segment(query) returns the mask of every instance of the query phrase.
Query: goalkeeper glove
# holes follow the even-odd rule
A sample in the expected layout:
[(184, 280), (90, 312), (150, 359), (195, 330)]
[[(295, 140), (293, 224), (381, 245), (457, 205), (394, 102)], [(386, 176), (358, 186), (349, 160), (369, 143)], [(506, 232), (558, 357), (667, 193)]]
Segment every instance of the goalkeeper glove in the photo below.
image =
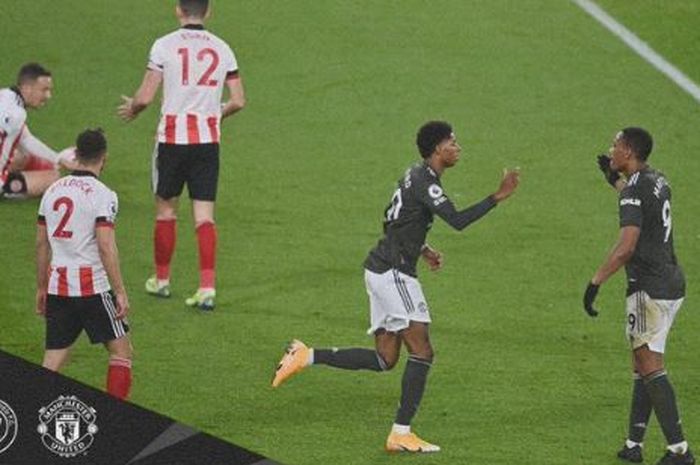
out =
[(589, 282), (584, 295), (583, 300), (584, 308), (588, 315), (592, 317), (596, 317), (598, 315), (598, 311), (593, 308), (593, 303), (597, 295), (600, 286)]
[(608, 155), (602, 154), (597, 157), (597, 159), (599, 168), (604, 175), (607, 181), (611, 186), (616, 187), (616, 183), (620, 178), (620, 174), (617, 172), (612, 170), (610, 165), (611, 163), (611, 159)]

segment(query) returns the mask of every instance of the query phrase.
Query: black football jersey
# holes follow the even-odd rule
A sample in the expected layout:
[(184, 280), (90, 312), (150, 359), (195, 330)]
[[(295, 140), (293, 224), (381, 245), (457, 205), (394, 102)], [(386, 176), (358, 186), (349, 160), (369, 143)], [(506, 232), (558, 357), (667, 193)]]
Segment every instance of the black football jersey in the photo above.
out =
[(382, 273), (392, 268), (415, 277), (417, 261), (436, 214), (454, 228), (460, 230), (483, 216), (497, 204), (491, 195), (478, 203), (462, 211), (457, 211), (454, 205), (444, 192), (439, 177), (427, 163), (423, 162), (415, 165), (408, 169), (400, 180), (384, 213), (384, 236), (370, 252), (364, 263), (365, 268), (376, 273)]
[(640, 235), (633, 255), (626, 265), (626, 270), (628, 281), (628, 295), (638, 290), (644, 290), (651, 298), (674, 300), (685, 296), (685, 281), (683, 272), (674, 254), (671, 206), (671, 188), (663, 174), (657, 170), (647, 167), (631, 176), (619, 196), (619, 209), (620, 227), (629, 226), (636, 226), (640, 228)]

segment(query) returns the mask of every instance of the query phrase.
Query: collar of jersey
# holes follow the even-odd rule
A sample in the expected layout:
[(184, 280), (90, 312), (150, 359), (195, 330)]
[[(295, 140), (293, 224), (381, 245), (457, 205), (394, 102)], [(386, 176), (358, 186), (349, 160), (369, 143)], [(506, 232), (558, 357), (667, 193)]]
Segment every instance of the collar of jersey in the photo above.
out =
[(437, 174), (427, 162), (424, 162), (423, 165), (426, 170), (433, 176), (437, 178), (439, 178), (438, 174)]
[(181, 27), (184, 29), (203, 30), (205, 29), (204, 25), (200, 24), (187, 24)]
[(10, 90), (14, 92), (18, 98), (18, 99), (21, 103), (21, 105), (24, 109), (25, 105), (25, 101), (18, 87), (17, 86), (13, 86), (9, 88), (11, 89)]
[(71, 172), (72, 177), (73, 176), (91, 176), (97, 178), (97, 176), (93, 173), (89, 171), (85, 170), (75, 170)]

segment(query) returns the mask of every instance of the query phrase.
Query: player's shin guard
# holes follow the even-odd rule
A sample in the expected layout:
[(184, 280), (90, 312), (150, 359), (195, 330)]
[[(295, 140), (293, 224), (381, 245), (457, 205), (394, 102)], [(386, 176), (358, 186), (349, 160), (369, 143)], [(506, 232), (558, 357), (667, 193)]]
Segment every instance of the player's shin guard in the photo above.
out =
[(375, 371), (384, 371), (388, 369), (386, 363), (382, 358), (375, 350), (359, 348), (341, 349), (314, 349), (313, 364), (322, 364), (342, 369), (353, 370), (365, 369)]
[(652, 409), (652, 403), (643, 380), (639, 373), (634, 373), (634, 378), (632, 396), (631, 410), (630, 410), (628, 439), (636, 443), (642, 443), (646, 430)]
[(644, 377), (644, 382), (659, 424), (669, 445), (684, 443), (684, 439), (675, 396), (673, 389), (665, 371), (658, 371)]
[(215, 289), (215, 275), (216, 253), (217, 234), (215, 224), (211, 222), (204, 222), (198, 226), (196, 230), (199, 248), (200, 282), (200, 289)]
[(420, 404), (424, 391), (432, 361), (423, 359), (410, 355), (406, 365), (402, 380), (402, 389), (400, 405), (396, 415), (395, 423), (399, 425), (410, 425), (411, 422)]
[(107, 381), (107, 392), (111, 395), (119, 399), (123, 400), (127, 399), (130, 391), (132, 379), (131, 369), (132, 363), (130, 359), (115, 357), (110, 357)]
[(156, 267), (156, 279), (163, 281), (169, 280), (170, 274), (170, 265), (172, 256), (175, 248), (176, 238), (176, 219), (170, 219), (168, 220), (157, 220), (154, 232), (154, 255)]

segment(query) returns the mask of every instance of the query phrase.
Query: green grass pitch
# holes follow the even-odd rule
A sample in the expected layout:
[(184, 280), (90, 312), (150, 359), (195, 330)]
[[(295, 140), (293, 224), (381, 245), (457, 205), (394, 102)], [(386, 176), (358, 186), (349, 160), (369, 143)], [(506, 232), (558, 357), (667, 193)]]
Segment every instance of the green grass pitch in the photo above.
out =
[[(669, 343), (668, 363), (691, 446), (700, 442), (699, 300), (700, 210), (696, 173), (700, 170), (700, 106), (571, 2), (562, 0), (310, 1), (217, 1), (209, 27), (233, 45), (240, 64), (249, 103), (244, 112), (225, 122), (217, 216), (219, 230), (218, 309), (206, 316), (184, 307), (182, 300), (196, 288), (196, 251), (188, 200), (182, 199), (171, 301), (145, 296), (142, 284), (151, 272), (153, 204), (150, 189), (150, 157), (158, 112), (156, 104), (129, 126), (114, 116), (120, 95), (133, 93), (141, 80), (149, 47), (155, 38), (176, 27), (173, 1), (6, 0), (0, 32), (0, 83), (10, 85), (21, 63), (38, 60), (54, 71), (55, 97), (46, 108), (29, 116), (32, 132), (57, 149), (71, 145), (78, 131), (97, 124), (107, 131), (111, 154), (104, 180), (119, 193), (121, 206), (117, 234), (131, 302), (135, 366), (132, 401), (291, 465), (372, 463), (592, 465), (615, 464), (614, 453), (625, 437), (630, 389), (629, 356), (623, 333), (623, 279), (621, 273), (602, 288), (598, 303), (603, 315), (592, 322), (580, 307), (586, 283), (617, 237), (616, 200), (596, 169), (594, 155), (606, 149), (616, 130), (629, 124), (647, 127), (657, 139), (651, 163), (666, 172), (674, 188), (674, 223), (677, 252), (685, 268), (690, 290)], [(520, 166), (523, 176), (519, 193), (460, 235), (437, 220), (429, 241), (446, 255), (445, 269), (435, 274), (418, 270), (434, 317), (432, 335), (437, 357), (414, 429), (444, 449), (430, 457), (388, 457), (382, 449), (398, 400), (402, 366), (387, 374), (337, 372), (314, 367), (274, 392), (268, 383), (286, 341), (295, 336), (318, 346), (366, 346), (367, 305), (360, 264), (381, 233), (381, 214), (402, 171), (418, 157), (412, 142), (418, 125), (433, 117), (452, 121), (463, 148), (462, 161), (444, 176), (446, 191), (463, 207), (496, 189), (502, 167)], [(41, 360), (44, 325), (34, 314), (33, 244), (37, 201), (0, 204), (0, 244), (4, 271), (0, 286), (0, 348), (37, 362)], [(690, 0), (602, 1), (601, 5), (697, 82), (700, 5)], [(103, 387), (106, 356), (81, 338), (66, 374), (95, 386)], [(654, 419), (645, 445), (648, 463), (662, 454), (663, 439)]]

